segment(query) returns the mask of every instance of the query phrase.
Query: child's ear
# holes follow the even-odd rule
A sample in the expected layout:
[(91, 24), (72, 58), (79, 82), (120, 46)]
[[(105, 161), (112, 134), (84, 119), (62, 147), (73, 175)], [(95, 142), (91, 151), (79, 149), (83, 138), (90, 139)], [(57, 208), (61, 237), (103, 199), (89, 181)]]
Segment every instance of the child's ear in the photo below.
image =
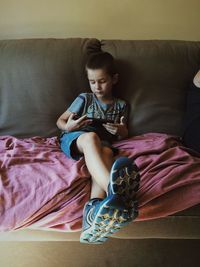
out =
[(117, 73), (113, 75), (113, 84), (116, 84), (118, 82), (119, 78), (119, 74)]

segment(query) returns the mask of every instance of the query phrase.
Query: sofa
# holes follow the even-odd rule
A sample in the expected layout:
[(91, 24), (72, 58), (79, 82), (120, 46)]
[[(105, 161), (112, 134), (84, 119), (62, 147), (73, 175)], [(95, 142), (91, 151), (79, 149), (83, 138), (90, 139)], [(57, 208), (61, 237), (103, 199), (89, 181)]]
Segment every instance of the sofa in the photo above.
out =
[[(56, 138), (60, 135), (56, 125), (56, 120), (78, 94), (84, 90), (88, 91), (88, 82), (84, 70), (84, 65), (88, 55), (101, 50), (109, 52), (116, 58), (120, 80), (115, 90), (116, 95), (126, 99), (130, 105), (129, 127), (130, 137), (147, 136), (152, 133), (176, 138), (183, 150), (187, 152), (196, 162), (195, 177), (200, 176), (199, 156), (196, 152), (186, 148), (182, 144), (181, 138), (183, 131), (187, 92), (191, 81), (200, 64), (200, 42), (162, 40), (99, 40), (91, 38), (53, 39), (34, 39), (0, 40), (0, 135), (7, 138), (12, 137), (20, 140), (38, 137), (47, 138)], [(113, 238), (128, 239), (156, 239), (181, 239), (184, 243), (186, 239), (200, 239), (200, 198), (197, 194), (198, 199), (190, 203), (180, 210), (174, 210), (169, 214), (161, 214), (160, 218), (149, 217), (143, 220), (133, 222), (111, 237)], [(56, 229), (30, 224), (26, 227), (10, 228), (0, 233), (0, 241), (79, 241), (80, 231), (60, 231)], [(3, 180), (3, 169), (1, 169), (1, 177)], [(196, 180), (196, 185), (199, 186), (199, 180)]]

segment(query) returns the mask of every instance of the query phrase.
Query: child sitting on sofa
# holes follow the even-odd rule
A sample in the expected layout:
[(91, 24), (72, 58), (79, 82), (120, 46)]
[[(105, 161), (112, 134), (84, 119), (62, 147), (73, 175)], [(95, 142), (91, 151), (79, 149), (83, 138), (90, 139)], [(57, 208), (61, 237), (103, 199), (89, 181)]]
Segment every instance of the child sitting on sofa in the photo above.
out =
[(63, 131), (60, 140), (62, 151), (70, 158), (77, 160), (83, 155), (86, 165), (91, 175), (92, 181), (90, 200), (85, 205), (83, 213), (83, 227), (80, 241), (84, 243), (101, 243), (107, 240), (108, 237), (136, 218), (138, 214), (136, 196), (139, 185), (140, 178), (137, 167), (129, 157), (119, 157), (114, 161), (117, 151), (110, 143), (128, 137), (127, 123), (128, 111), (127, 103), (123, 100), (114, 97), (112, 92), (118, 80), (118, 75), (115, 70), (115, 63), (113, 57), (109, 53), (103, 52), (89, 56), (86, 66), (86, 71), (92, 93), (83, 93), (79, 95), (65, 112), (61, 115), (57, 121), (57, 127)]
[(200, 153), (200, 69), (195, 76), (191, 84), (190, 91), (189, 89), (187, 100), (187, 106), (185, 122), (185, 127), (183, 137), (183, 141), (186, 146), (195, 150)]

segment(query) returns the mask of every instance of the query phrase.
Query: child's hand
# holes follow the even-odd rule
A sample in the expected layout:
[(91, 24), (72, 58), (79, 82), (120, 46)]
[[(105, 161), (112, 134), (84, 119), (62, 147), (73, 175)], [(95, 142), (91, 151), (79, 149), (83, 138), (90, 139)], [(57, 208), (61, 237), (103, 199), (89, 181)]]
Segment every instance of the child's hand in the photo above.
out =
[(76, 118), (76, 114), (75, 113), (71, 113), (69, 117), (65, 126), (65, 130), (69, 132), (72, 131), (78, 130), (82, 128), (82, 127), (87, 125), (91, 123), (92, 121), (91, 119), (87, 119), (87, 115), (83, 115), (83, 116), (77, 119), (74, 118)]
[(125, 123), (125, 119), (123, 115), (120, 119), (120, 123), (109, 123), (103, 124), (103, 125), (109, 133), (114, 134), (112, 135), (116, 135), (122, 138), (123, 138), (127, 137), (128, 133), (128, 131), (127, 127)]

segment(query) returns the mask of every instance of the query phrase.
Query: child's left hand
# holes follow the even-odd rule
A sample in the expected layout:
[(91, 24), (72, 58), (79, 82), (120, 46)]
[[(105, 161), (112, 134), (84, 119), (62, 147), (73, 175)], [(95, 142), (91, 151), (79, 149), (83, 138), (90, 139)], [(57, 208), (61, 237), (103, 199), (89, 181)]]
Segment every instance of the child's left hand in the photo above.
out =
[(127, 127), (125, 123), (125, 119), (123, 115), (120, 119), (120, 123), (109, 123), (103, 124), (103, 125), (109, 133), (114, 134), (112, 135), (116, 135), (123, 138), (127, 137), (128, 133), (128, 131)]

